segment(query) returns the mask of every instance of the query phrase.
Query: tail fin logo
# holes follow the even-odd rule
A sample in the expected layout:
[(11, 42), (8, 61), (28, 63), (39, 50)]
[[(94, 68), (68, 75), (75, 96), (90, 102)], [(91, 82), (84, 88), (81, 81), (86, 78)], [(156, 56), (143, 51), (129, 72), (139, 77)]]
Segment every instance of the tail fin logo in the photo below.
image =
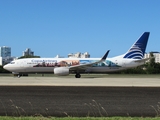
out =
[(124, 58), (137, 59), (143, 59), (147, 44), (149, 36), (149, 32), (147, 32), (143, 33), (143, 34), (132, 46), (124, 56)]

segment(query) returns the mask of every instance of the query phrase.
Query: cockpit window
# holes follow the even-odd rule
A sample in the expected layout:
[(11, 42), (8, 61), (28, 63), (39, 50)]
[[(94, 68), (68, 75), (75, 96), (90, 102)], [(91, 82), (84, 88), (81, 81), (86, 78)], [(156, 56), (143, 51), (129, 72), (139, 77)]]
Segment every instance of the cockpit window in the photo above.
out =
[(15, 62), (10, 62), (10, 64), (15, 64)]

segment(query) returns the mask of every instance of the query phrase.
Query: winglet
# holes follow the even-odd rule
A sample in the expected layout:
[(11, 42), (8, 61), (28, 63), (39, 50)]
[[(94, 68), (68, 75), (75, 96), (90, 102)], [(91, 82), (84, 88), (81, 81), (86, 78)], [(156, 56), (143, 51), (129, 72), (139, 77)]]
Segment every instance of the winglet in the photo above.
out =
[(110, 50), (109, 49), (101, 59), (101, 61), (105, 61), (108, 55)]

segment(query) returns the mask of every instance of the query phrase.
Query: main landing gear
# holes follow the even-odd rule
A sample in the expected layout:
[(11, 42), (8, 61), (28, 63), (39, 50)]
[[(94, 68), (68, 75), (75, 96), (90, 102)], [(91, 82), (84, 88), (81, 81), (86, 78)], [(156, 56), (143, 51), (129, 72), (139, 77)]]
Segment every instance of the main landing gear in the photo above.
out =
[(20, 78), (22, 75), (20, 74), (13, 74), (15, 78), (16, 77)]
[(28, 74), (14, 74), (14, 76), (20, 78), (22, 76), (28, 76)]
[(78, 73), (76, 73), (75, 78), (80, 78), (82, 76)]

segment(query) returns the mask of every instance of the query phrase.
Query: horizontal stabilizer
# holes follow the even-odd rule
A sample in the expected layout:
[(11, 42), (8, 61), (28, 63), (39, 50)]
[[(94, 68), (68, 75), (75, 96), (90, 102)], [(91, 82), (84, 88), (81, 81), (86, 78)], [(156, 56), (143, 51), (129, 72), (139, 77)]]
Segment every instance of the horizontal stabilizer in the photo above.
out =
[(147, 58), (143, 59), (137, 60), (134, 62), (145, 62), (151, 59), (152, 58)]

